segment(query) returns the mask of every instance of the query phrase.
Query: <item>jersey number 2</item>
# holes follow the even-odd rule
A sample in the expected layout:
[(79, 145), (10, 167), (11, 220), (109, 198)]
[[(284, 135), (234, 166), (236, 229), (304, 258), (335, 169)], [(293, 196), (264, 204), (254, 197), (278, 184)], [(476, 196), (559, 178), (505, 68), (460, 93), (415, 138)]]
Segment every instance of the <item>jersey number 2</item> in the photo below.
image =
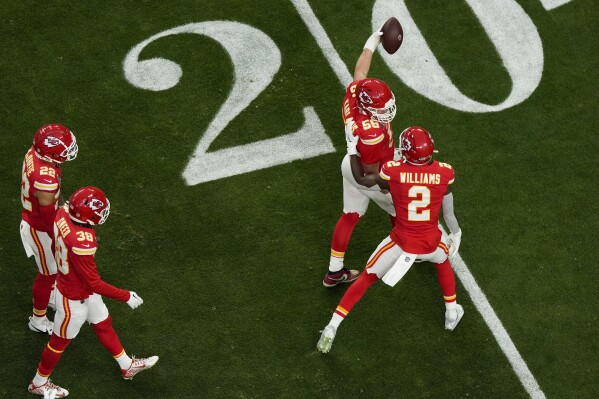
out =
[(431, 195), (429, 188), (425, 186), (412, 186), (408, 192), (408, 198), (416, 198), (408, 204), (408, 221), (430, 221), (430, 210), (421, 208), (426, 208), (430, 205)]

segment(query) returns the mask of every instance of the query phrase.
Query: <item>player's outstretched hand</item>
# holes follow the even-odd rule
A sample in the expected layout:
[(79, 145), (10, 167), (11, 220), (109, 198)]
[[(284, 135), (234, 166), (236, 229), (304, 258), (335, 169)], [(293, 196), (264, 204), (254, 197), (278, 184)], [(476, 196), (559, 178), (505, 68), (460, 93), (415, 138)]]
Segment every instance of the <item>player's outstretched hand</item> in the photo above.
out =
[(138, 307), (142, 304), (143, 304), (143, 299), (134, 292), (132, 291), (130, 291), (130, 298), (127, 302), (127, 303), (132, 309), (136, 309)]
[(460, 229), (457, 233), (451, 233), (448, 238), (449, 243), (449, 257), (453, 258), (457, 253), (461, 242), (462, 232)]
[(345, 128), (345, 132), (347, 148), (347, 153), (350, 155), (357, 155), (357, 144), (359, 139), (358, 136), (354, 135), (353, 132), (353, 127), (354, 123), (352, 119), (346, 123)]

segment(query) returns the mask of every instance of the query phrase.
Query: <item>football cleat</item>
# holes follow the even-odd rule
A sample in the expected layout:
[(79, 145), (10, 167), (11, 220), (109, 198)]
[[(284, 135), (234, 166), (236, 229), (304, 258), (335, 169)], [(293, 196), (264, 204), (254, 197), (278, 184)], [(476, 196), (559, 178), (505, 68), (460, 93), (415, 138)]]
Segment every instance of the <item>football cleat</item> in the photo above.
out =
[[(30, 316), (28, 326), (31, 331), (40, 333), (45, 334), (52, 335), (53, 329), (53, 322), (46, 317), (40, 318)], [(36, 319), (40, 319), (39, 321)]]
[(360, 273), (356, 270), (351, 270), (344, 268), (337, 272), (328, 272), (325, 276), (323, 280), (323, 285), (326, 287), (333, 287), (339, 284), (344, 283), (348, 283), (353, 281), (357, 279)]
[(446, 310), (445, 317), (445, 329), (453, 331), (460, 321), (464, 314), (463, 306), (456, 304), (456, 309)]
[(152, 367), (156, 364), (159, 359), (159, 356), (152, 356), (148, 358), (143, 358), (137, 359), (134, 357), (132, 357), (132, 363), (128, 370), (121, 370), (124, 380), (130, 380), (141, 371), (148, 369)]
[(31, 382), (28, 387), (28, 391), (33, 394), (37, 395), (44, 396), (44, 398), (62, 398), (66, 397), (69, 393), (69, 391), (61, 387), (56, 385), (49, 380), (44, 384), (37, 387)]
[(322, 332), (321, 336), (317, 344), (317, 350), (323, 353), (328, 353), (332, 346), (336, 333), (336, 328), (328, 324)]

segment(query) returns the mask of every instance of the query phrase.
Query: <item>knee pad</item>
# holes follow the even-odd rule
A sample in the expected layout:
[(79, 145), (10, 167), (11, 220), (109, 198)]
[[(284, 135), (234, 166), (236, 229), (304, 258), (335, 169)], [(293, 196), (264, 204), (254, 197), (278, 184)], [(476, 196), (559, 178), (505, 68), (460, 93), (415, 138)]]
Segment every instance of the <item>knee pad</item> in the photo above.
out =
[(36, 281), (43, 283), (41, 284), (49, 285), (53, 285), (56, 280), (57, 276), (57, 274), (52, 274), (46, 275), (38, 272), (38, 274), (36, 278)]
[(353, 224), (357, 224), (359, 220), (362, 215), (356, 212), (352, 212), (346, 213), (348, 212), (343, 212), (342, 217), (344, 220), (345, 221)]
[(104, 332), (108, 331), (112, 329), (112, 320), (110, 315), (108, 315), (108, 317), (103, 321), (99, 323), (93, 324), (92, 325), (93, 329), (98, 333)]
[(71, 339), (62, 338), (57, 335), (53, 333), (50, 338), (50, 340), (48, 344), (53, 350), (61, 352), (64, 351), (71, 341)]

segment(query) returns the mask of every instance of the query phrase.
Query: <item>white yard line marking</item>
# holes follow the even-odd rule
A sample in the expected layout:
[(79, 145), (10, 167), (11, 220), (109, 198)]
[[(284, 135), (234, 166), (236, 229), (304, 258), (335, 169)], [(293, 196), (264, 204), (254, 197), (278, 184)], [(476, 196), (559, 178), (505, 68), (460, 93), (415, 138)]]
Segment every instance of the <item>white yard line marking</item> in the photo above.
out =
[(494, 336), (501, 349), (507, 358), (526, 391), (527, 391), (531, 398), (538, 399), (545, 399), (545, 395), (522, 357), (510, 337), (482, 290), (479, 286), (465, 263), (458, 253), (451, 261), (452, 266), (462, 284), (470, 296), (475, 306), (481, 315)]
[[(518, 351), (506, 330), (460, 255), (458, 254), (451, 263), (461, 282), (470, 296), (475, 306), (483, 318), (512, 367), (524, 388), (533, 399), (545, 399), (546, 397), (524, 360)], [(340, 58), (328, 36), (306, 0), (291, 0), (297, 10), (323, 52), (344, 88), (352, 81), (351, 75), (345, 64)]]
[(351, 75), (345, 64), (341, 59), (328, 36), (310, 6), (307, 0), (291, 0), (291, 1), (305, 23), (310, 32), (313, 36), (321, 49), (325, 57), (333, 69), (344, 88), (353, 81), (353, 75)]
[(568, 3), (572, 1), (573, 0), (541, 0), (541, 2), (544, 7), (548, 11)]

